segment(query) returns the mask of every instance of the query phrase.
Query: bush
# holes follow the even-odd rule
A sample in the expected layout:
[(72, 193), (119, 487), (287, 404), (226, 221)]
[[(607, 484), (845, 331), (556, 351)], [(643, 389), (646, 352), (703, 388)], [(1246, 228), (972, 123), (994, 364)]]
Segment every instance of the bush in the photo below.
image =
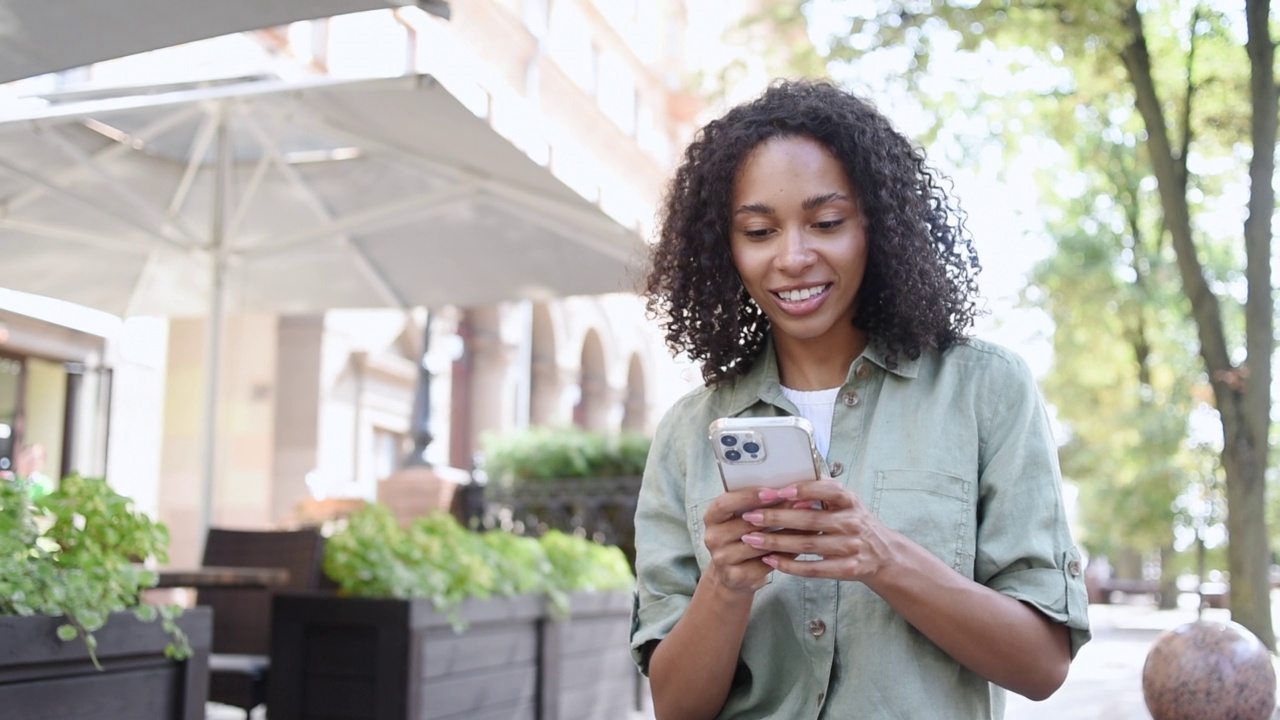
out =
[(159, 616), (173, 640), (166, 654), (182, 659), (191, 653), (185, 636), (174, 621), (181, 608), (141, 604), (141, 591), (156, 584), (156, 575), (140, 564), (147, 560), (166, 561), (169, 538), (167, 528), (136, 509), (130, 499), (114, 492), (102, 478), (64, 477), (57, 490), (36, 499), (28, 482), (21, 479), (0, 481), (0, 615), (48, 615), (66, 618), (57, 635), (66, 641), (81, 637), (96, 665), (94, 632), (102, 627), (111, 613), (131, 609), (141, 619), (150, 621)]
[(510, 483), (528, 480), (597, 477), (637, 476), (643, 473), (651, 441), (647, 436), (633, 433), (609, 434), (573, 428), (554, 428), (532, 427), (524, 430), (483, 436), (484, 469), (491, 480), (501, 483)]
[(561, 608), (566, 592), (628, 588), (634, 583), (629, 564), (620, 550), (557, 532), (555, 538), (535, 539), (497, 530), (482, 533), (467, 529), (442, 510), (415, 520), (408, 528), (400, 528), (388, 507), (374, 502), (352, 514), (325, 544), (324, 570), (343, 594), (363, 597), (431, 600), (438, 610), (448, 612), (467, 599), (544, 592)]

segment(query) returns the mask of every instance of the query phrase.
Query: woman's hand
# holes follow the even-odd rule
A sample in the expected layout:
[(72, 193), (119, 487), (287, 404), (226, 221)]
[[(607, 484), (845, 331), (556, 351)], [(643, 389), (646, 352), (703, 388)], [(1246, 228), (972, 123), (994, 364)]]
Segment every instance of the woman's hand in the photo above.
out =
[[(761, 489), (757, 491), (757, 504), (767, 505), (781, 501), (786, 504), (756, 509), (745, 513), (741, 519), (751, 527), (739, 537), (742, 544), (760, 554), (760, 563), (792, 575), (847, 580), (868, 580), (893, 561), (889, 536), (895, 532), (882, 524), (853, 493), (838, 483), (826, 478), (820, 481), (801, 483), (777, 490)], [(818, 555), (821, 559), (797, 560), (796, 555)], [(766, 532), (764, 528), (783, 528), (785, 532)]]
[[(711, 556), (711, 565), (708, 571), (720, 585), (735, 592), (750, 594), (768, 584), (770, 572), (775, 568), (761, 559), (779, 551), (751, 547), (743, 542), (743, 536), (759, 529), (744, 518), (765, 505), (776, 504), (779, 500), (775, 490), (752, 488), (725, 492), (710, 503), (704, 515), (705, 544)], [(766, 493), (774, 493), (769, 500), (761, 500)]]

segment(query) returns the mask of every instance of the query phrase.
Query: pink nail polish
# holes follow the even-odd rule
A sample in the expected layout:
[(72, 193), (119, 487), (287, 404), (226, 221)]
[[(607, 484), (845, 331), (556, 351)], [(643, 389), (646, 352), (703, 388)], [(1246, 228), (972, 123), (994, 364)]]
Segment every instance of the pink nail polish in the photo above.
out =
[(742, 536), (741, 540), (746, 544), (753, 547), (760, 547), (763, 543), (763, 538), (754, 534), (749, 534)]
[(787, 499), (795, 498), (798, 492), (796, 488), (792, 487), (784, 488), (777, 491), (777, 497)]
[(763, 523), (763, 514), (758, 511), (750, 511), (742, 515), (742, 518), (748, 522), (755, 524)]

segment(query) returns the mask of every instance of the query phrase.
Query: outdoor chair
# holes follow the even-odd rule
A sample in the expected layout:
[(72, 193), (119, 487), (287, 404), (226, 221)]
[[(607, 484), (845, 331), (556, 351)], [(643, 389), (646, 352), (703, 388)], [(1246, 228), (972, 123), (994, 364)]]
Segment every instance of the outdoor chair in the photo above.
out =
[(198, 588), (196, 604), (213, 608), (213, 636), (210, 669), (209, 700), (245, 710), (247, 720), (254, 708), (266, 702), (270, 648), (271, 599), (274, 592), (319, 589), (322, 585), (323, 538), (317, 528), (292, 531), (245, 531), (213, 528), (208, 531), (203, 560), (206, 567), (247, 568), (276, 568), (286, 570), (289, 577), (281, 585), (270, 587), (227, 587), (205, 586)]

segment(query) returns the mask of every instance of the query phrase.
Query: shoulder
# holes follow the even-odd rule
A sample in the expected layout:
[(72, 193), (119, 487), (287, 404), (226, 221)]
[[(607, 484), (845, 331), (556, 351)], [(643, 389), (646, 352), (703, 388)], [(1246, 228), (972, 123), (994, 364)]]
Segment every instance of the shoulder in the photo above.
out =
[(974, 375), (984, 375), (996, 378), (1032, 380), (1032, 373), (1026, 361), (1017, 353), (1003, 346), (990, 341), (976, 338), (970, 338), (936, 354), (936, 362), (942, 368)]
[(727, 383), (720, 386), (705, 385), (690, 391), (676, 400), (663, 416), (658, 425), (657, 432), (658, 437), (675, 433), (686, 434), (689, 429), (698, 426), (705, 432), (710, 421), (724, 414), (724, 410), (733, 391), (733, 383)]

